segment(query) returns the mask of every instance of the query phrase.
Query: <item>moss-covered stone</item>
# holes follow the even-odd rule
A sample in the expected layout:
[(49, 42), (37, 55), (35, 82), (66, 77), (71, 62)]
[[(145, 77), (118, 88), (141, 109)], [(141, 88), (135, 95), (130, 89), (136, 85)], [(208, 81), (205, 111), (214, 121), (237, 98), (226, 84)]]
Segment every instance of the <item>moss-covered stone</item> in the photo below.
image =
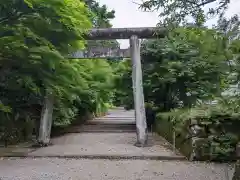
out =
[[(201, 119), (201, 116), (192, 119), (182, 115), (181, 118), (177, 119), (176, 118), (181, 116), (176, 114), (169, 116), (159, 114), (155, 123), (155, 129), (157, 132), (171, 143), (173, 143), (173, 135), (175, 130), (175, 144), (177, 149), (183, 154), (191, 160), (204, 160), (221, 161), (232, 160), (236, 158), (236, 149), (235, 149), (238, 138), (237, 132), (232, 130), (230, 124), (226, 129), (224, 123), (226, 122), (228, 125), (228, 121), (222, 121), (221, 126), (214, 124), (216, 119)], [(239, 121), (233, 121), (237, 123)], [(216, 116), (212, 118), (217, 118)]]

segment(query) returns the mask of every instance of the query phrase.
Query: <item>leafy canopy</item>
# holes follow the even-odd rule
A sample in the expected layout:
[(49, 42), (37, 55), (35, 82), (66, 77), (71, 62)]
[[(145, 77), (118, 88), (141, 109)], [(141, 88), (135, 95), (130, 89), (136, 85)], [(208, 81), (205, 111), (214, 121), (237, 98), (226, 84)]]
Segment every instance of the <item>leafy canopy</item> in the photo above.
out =
[(80, 60), (70, 60), (64, 57), (70, 52), (78, 50), (84, 47), (84, 43), (83, 35), (92, 25), (91, 19), (92, 15), (91, 10), (85, 5), (83, 1), (67, 0), (10, 0), (8, 1), (0, 1), (0, 49), (1, 47), (0, 57), (0, 139), (17, 139), (21, 137), (21, 128), (26, 130), (25, 123), (29, 125), (33, 122), (39, 121), (44, 98), (46, 92), (51, 91), (55, 95), (54, 118), (54, 125), (66, 125), (72, 122), (79, 113), (82, 117), (87, 111), (96, 112), (97, 108), (101, 110), (105, 103), (111, 101), (112, 75), (112, 70), (110, 66), (106, 61)]
[[(160, 24), (178, 23), (183, 22), (185, 21), (187, 17), (191, 17), (195, 19), (198, 22), (204, 22), (208, 16), (209, 15), (224, 14), (224, 13), (230, 2), (230, 0), (178, 0), (145, 0), (139, 7), (145, 10), (158, 10), (163, 11), (159, 14), (159, 18), (160, 16), (162, 21), (161, 20)], [(208, 7), (209, 6), (210, 7), (206, 15), (204, 12), (204, 8)]]

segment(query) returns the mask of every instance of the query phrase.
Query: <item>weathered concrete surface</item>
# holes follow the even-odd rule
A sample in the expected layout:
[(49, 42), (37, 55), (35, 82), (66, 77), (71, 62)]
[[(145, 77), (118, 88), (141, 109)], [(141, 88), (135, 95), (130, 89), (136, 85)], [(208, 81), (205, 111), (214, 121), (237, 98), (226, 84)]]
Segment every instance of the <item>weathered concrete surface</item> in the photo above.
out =
[[(107, 114), (104, 117), (104, 119), (112, 118), (123, 119), (121, 120), (128, 119), (132, 119), (136, 118), (134, 117), (135, 115), (133, 110), (127, 111), (129, 110), (124, 110), (126, 109), (119, 107), (121, 108), (117, 108), (109, 110)], [(96, 119), (98, 119), (97, 117)]]
[(40, 125), (39, 130), (38, 144), (45, 145), (49, 144), (50, 140), (51, 132), (52, 123), (52, 119), (54, 104), (54, 98), (52, 94), (47, 94), (45, 98), (45, 100), (41, 115)]
[(149, 147), (139, 148), (132, 145), (136, 142), (136, 133), (81, 133), (79, 134), (70, 134), (59, 138), (53, 139), (53, 146), (42, 148), (27, 154), (30, 156), (35, 156), (52, 157), (50, 156), (59, 157), (93, 157), (97, 157), (95, 158), (103, 157), (111, 159), (119, 157), (120, 158), (132, 158), (145, 159), (149, 156), (149, 159), (183, 159), (183, 156), (178, 156), (170, 150), (170, 145), (164, 140), (157, 136), (152, 136), (152, 140), (153, 146)]
[(146, 117), (144, 101), (144, 95), (142, 81), (142, 69), (141, 64), (140, 49), (141, 45), (140, 44), (139, 37), (135, 35), (132, 35), (129, 40), (130, 44), (131, 57), (132, 61), (132, 81), (134, 101), (135, 116), (136, 122), (136, 127), (137, 139), (135, 145), (139, 147), (143, 147), (146, 146), (148, 139)]
[[(154, 159), (170, 159), (168, 160), (177, 159), (182, 159), (186, 158), (179, 154), (175, 154), (171, 149), (170, 145), (167, 141), (156, 135), (149, 135), (149, 141), (150, 147), (140, 148), (133, 146), (137, 139), (135, 130), (134, 111), (126, 111), (122, 109), (116, 109), (110, 111), (106, 117), (96, 119), (88, 122), (86, 126), (80, 127), (80, 132), (86, 128), (92, 133), (76, 133), (68, 134), (64, 136), (52, 139), (53, 145), (45, 148), (41, 148), (33, 152), (28, 153), (28, 156), (35, 157), (84, 157), (88, 158), (91, 157), (111, 159), (122, 158), (128, 158), (147, 159), (145, 158)], [(108, 132), (109, 133), (98, 133), (100, 130)], [(123, 133), (119, 133), (119, 130), (123, 130)]]
[[(136, 136), (134, 116), (134, 111), (126, 111), (123, 109), (112, 109), (106, 117), (96, 119), (88, 122), (86, 126), (82, 127), (77, 127), (76, 131), (81, 133), (73, 133), (65, 135), (64, 136), (52, 139), (53, 146), (36, 149), (26, 149), (26, 152), (21, 153), (4, 154), (7, 156), (18, 156), (41, 157), (63, 157), (90, 158), (94, 158), (116, 159), (121, 158), (125, 159), (129, 158), (140, 159), (165, 159), (174, 160), (186, 159), (182, 155), (174, 153), (170, 145), (167, 141), (156, 135), (149, 134), (149, 143), (150, 147), (140, 148), (134, 146), (137, 137)], [(88, 128), (89, 133), (82, 132), (83, 128)], [(101, 131), (106, 133), (98, 133)]]
[(79, 160), (72, 159), (66, 159), (45, 158), (41, 159), (8, 159), (0, 160), (0, 179), (3, 180), (75, 180), (231, 180), (232, 174), (231, 166), (224, 164), (209, 164), (201, 163), (179, 162), (169, 161), (171, 162), (161, 161), (131, 160), (112, 161), (108, 160), (98, 160), (78, 159)]
[(140, 27), (136, 28), (100, 28), (92, 29), (83, 37), (87, 40), (101, 40), (120, 39), (129, 39), (132, 35), (136, 35), (140, 38), (142, 39), (151, 38), (164, 38), (167, 34), (167, 30), (166, 28), (154, 27)]

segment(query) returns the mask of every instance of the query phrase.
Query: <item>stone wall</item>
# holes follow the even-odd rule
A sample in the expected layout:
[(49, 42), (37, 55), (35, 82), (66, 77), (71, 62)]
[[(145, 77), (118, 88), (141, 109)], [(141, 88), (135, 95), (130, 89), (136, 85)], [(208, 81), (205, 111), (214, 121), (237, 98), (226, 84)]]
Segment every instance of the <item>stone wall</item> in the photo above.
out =
[[(160, 119), (162, 120), (157, 119), (155, 122), (155, 128), (154, 128), (157, 133), (163, 137), (168, 141), (173, 144), (174, 138), (173, 140), (174, 128), (174, 124), (166, 119)], [(193, 150), (191, 143), (191, 139), (187, 139), (184, 137), (187, 137), (189, 133), (188, 133), (187, 129), (183, 129), (181, 134), (175, 134), (175, 145), (178, 150), (182, 153), (189, 158), (190, 158)]]
[(184, 125), (178, 126), (179, 125), (175, 125), (169, 120), (171, 119), (163, 118), (161, 119), (158, 117), (155, 123), (155, 131), (171, 143), (173, 143), (175, 137), (175, 145), (178, 150), (182, 153), (190, 160), (214, 160), (212, 161), (232, 160), (236, 158), (236, 153), (234, 149), (233, 152), (228, 152), (229, 148), (225, 150), (227, 154), (228, 153), (226, 157), (221, 157), (221, 152), (220, 154), (215, 150), (219, 147), (215, 147), (211, 144), (213, 143), (211, 136), (207, 136), (204, 128), (195, 121), (186, 121)]

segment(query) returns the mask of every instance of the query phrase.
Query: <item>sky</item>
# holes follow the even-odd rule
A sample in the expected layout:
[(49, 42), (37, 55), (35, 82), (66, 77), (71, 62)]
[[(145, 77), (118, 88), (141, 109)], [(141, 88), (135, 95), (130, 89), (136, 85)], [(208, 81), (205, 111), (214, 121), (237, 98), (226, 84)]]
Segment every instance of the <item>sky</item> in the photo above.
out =
[[(155, 27), (159, 20), (158, 13), (159, 12), (144, 12), (140, 10), (139, 9), (137, 4), (135, 3), (139, 3), (142, 1), (140, 0), (98, 0), (99, 3), (103, 5), (104, 3), (109, 9), (110, 10), (115, 10), (115, 15), (116, 17), (110, 22), (114, 25), (112, 26), (118, 28), (123, 27)], [(229, 17), (235, 14), (240, 14), (240, 0), (231, 0), (231, 2), (229, 8), (227, 12), (227, 16)], [(128, 48), (129, 44), (128, 40), (118, 40), (120, 43), (121, 48)], [(216, 19), (213, 19), (206, 24), (210, 26), (216, 22)]]

